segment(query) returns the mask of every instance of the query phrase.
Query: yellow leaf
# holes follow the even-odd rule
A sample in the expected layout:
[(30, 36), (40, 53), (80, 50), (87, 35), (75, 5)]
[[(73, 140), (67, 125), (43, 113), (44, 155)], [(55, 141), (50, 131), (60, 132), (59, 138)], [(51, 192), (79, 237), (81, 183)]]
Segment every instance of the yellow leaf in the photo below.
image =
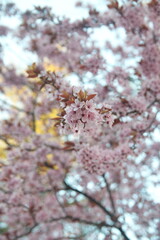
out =
[(54, 122), (52, 126), (52, 124), (50, 124), (50, 120), (57, 116), (57, 115), (59, 111), (58, 109), (52, 109), (51, 112), (44, 114), (43, 113), (37, 121), (36, 119), (36, 133), (39, 134), (49, 133), (54, 136), (57, 136), (57, 132), (55, 127), (54, 126)]
[(67, 73), (67, 72), (66, 68), (58, 66), (58, 65), (51, 63), (50, 63), (48, 59), (45, 59), (44, 65), (44, 69), (45, 67), (46, 71), (55, 72), (60, 72)]
[(7, 144), (5, 143), (1, 140), (0, 141), (0, 158), (4, 160), (5, 158), (6, 160), (6, 152)]

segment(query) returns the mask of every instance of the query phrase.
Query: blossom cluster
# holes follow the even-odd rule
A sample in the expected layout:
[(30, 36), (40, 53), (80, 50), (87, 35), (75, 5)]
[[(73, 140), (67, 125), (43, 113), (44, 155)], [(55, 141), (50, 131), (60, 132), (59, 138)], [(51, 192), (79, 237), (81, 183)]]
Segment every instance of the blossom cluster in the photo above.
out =
[(117, 168), (123, 168), (124, 163), (127, 161), (127, 155), (132, 152), (128, 144), (129, 143), (123, 143), (122, 145), (118, 146), (112, 150), (110, 149), (105, 148), (105, 149), (100, 146), (89, 146), (89, 145), (81, 147), (79, 151), (77, 152), (77, 156), (78, 160), (89, 173), (101, 175), (105, 173), (106, 171)]
[(60, 95), (60, 100), (61, 98), (63, 108), (59, 118), (60, 128), (65, 130), (65, 131), (69, 130), (73, 133), (77, 134), (84, 133), (90, 133), (90, 134), (94, 133), (97, 127), (97, 126), (101, 127), (101, 124), (105, 123), (112, 127), (114, 121), (114, 117), (111, 112), (111, 110), (112, 110), (110, 106), (106, 104), (102, 104), (101, 108), (100, 106), (99, 108), (94, 99), (96, 96), (96, 94), (89, 94), (87, 93), (89, 92), (80, 90), (80, 91), (71, 95), (66, 92)]

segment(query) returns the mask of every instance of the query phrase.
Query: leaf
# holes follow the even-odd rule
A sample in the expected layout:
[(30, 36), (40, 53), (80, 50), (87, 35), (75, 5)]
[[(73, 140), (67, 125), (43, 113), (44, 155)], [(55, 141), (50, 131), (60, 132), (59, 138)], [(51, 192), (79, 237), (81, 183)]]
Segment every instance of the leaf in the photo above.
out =
[(111, 2), (111, 3), (106, 6), (110, 9), (115, 9), (119, 11), (119, 12), (123, 10), (123, 9), (122, 5), (120, 8), (118, 1), (114, 0), (112, 1)]
[(61, 117), (54, 117), (56, 118), (51, 118), (51, 120), (60, 120), (64, 118)]
[(66, 150), (70, 151), (75, 149), (74, 148), (70, 146), (67, 146), (61, 149), (68, 151)]
[(107, 113), (112, 110), (110, 109), (103, 109), (105, 110), (101, 110), (100, 113), (103, 114)]
[(115, 8), (118, 9), (119, 7), (119, 5), (117, 1), (111, 1), (111, 3), (107, 5), (109, 9)]
[(28, 78), (35, 78), (39, 75), (40, 71), (38, 67), (37, 68), (36, 63), (34, 63), (30, 66), (28, 66), (28, 69), (26, 71), (28, 75)]
[(93, 15), (94, 16), (99, 15), (99, 13), (96, 9), (92, 9), (89, 11), (89, 15), (92, 16)]
[(75, 144), (75, 143), (70, 141), (66, 141), (65, 144), (67, 146), (74, 146)]
[(84, 93), (81, 89), (78, 94), (78, 99), (81, 101), (86, 101), (87, 95), (87, 91), (84, 91)]
[(75, 99), (71, 98), (72, 99), (68, 99), (70, 100), (65, 103), (68, 105), (72, 105), (70, 104), (75, 103)]
[(116, 119), (114, 119), (113, 126), (117, 124), (121, 123), (120, 119), (118, 118)]
[(60, 126), (60, 122), (58, 122), (54, 124), (54, 127)]
[(68, 92), (64, 91), (63, 92), (60, 96), (61, 97), (65, 99), (69, 99), (70, 95)]
[(89, 100), (93, 99), (96, 95), (97, 94), (92, 94), (87, 96), (87, 100)]
[(78, 67), (82, 70), (85, 70), (86, 68), (86, 66), (84, 65), (80, 65), (80, 67)]
[(153, 0), (149, 2), (148, 5), (149, 7), (153, 7), (158, 4), (158, 1), (157, 0)]
[(63, 147), (63, 150), (73, 150), (75, 145), (75, 143), (70, 141), (66, 141), (64, 144), (66, 145)]
[(126, 99), (121, 97), (120, 99), (123, 104), (128, 104), (128, 100), (126, 100)]

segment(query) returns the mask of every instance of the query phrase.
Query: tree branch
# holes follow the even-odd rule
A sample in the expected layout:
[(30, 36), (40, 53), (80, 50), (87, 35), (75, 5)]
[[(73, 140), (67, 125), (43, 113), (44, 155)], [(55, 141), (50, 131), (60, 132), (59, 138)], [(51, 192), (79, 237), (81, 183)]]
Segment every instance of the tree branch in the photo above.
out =
[(92, 197), (86, 193), (82, 192), (77, 189), (72, 187), (64, 181), (64, 183), (67, 189), (74, 191), (80, 194), (81, 194), (87, 198), (92, 202), (94, 203), (102, 209), (107, 215), (111, 217), (112, 221), (115, 217), (114, 214), (113, 214), (108, 210), (99, 202)]
[[(113, 225), (109, 225), (104, 222), (99, 223), (97, 224), (99, 225), (95, 224), (100, 227), (100, 226), (113, 227), (119, 230), (124, 238), (126, 240), (130, 240), (127, 236), (124, 231), (120, 225), (120, 222), (118, 222), (118, 218), (111, 212), (108, 210), (99, 202), (86, 193), (82, 192), (75, 188), (74, 188), (67, 183), (66, 183), (64, 179), (64, 183), (67, 189), (71, 190), (83, 195), (84, 196), (89, 200), (94, 203), (98, 206), (109, 216), (110, 216), (111, 220), (115, 223)], [(90, 224), (88, 220), (87, 222), (85, 219), (86, 224)], [(77, 220), (78, 222), (78, 219)]]
[(105, 174), (102, 175), (102, 176), (106, 185), (107, 193), (108, 191), (110, 201), (114, 214), (116, 213), (116, 210), (114, 202), (110, 188), (110, 187), (105, 176)]

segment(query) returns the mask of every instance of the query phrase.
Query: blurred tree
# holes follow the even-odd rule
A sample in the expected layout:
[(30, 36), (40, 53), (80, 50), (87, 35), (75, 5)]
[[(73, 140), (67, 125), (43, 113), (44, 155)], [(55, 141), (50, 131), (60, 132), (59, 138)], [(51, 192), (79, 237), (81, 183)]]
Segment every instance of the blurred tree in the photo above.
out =
[[(16, 68), (6, 65), (1, 54), (0, 103), (1, 116), (0, 136), (0, 240), (28, 240), (93, 239), (114, 240), (124, 239), (159, 240), (159, 205), (149, 191), (151, 187), (157, 188), (159, 182), (157, 174), (159, 170), (160, 141), (155, 139), (155, 131), (159, 133), (160, 79), (160, 28), (160, 4), (158, 0), (144, 1), (121, 1), (106, 1), (106, 9), (100, 12), (91, 5), (85, 5), (78, 1), (77, 7), (88, 8), (88, 17), (81, 20), (72, 21), (55, 15), (50, 8), (37, 6), (31, 11), (22, 12), (12, 3), (0, 5), (1, 16), (16, 17), (20, 20), (19, 28), (13, 30), (5, 26), (0, 26), (0, 33), (3, 40), (9, 36), (15, 38), (24, 49), (35, 54), (38, 60), (30, 65), (23, 74), (19, 74)], [(102, 30), (105, 46), (99, 45), (93, 38), (93, 34), (98, 30)], [(116, 46), (108, 38), (106, 31), (117, 36), (120, 32), (123, 36)], [(115, 59), (113, 66), (108, 63), (108, 52), (111, 52)]]

